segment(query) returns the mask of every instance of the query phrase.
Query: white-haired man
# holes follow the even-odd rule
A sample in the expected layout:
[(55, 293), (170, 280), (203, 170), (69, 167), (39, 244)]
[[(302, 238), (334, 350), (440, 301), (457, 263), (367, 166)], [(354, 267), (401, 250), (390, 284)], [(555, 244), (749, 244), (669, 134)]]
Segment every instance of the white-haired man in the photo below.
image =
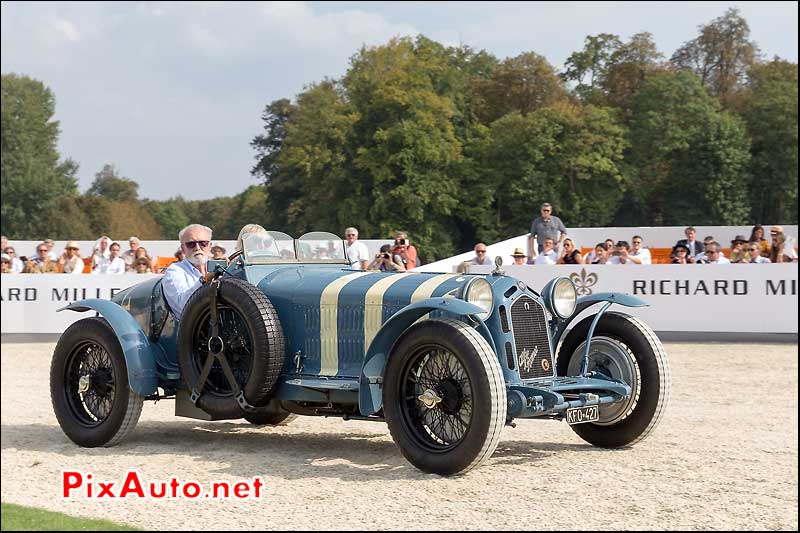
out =
[(345, 230), (345, 235), (347, 243), (347, 257), (352, 269), (361, 270), (367, 270), (369, 263), (369, 253), (365, 244), (358, 241), (358, 231), (355, 227), (350, 227)]
[(192, 294), (205, 282), (211, 279), (213, 274), (207, 272), (207, 264), (210, 254), (212, 230), (205, 226), (198, 224), (190, 224), (179, 232), (179, 238), (184, 255), (184, 259), (169, 266), (166, 270), (162, 283), (163, 291), (168, 304), (175, 317), (179, 321), (185, 306)]

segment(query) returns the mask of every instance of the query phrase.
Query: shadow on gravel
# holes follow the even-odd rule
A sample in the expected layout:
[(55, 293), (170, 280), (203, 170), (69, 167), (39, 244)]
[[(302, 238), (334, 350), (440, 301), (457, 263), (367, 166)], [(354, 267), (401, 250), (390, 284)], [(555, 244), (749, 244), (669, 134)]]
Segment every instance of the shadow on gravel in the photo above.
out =
[[(57, 425), (2, 425), (2, 448), (58, 454), (64, 457), (111, 458), (118, 463), (125, 457), (137, 457), (128, 466), (135, 466), (138, 459), (166, 454), (220, 464), (210, 469), (209, 473), (248, 477), (261, 472), (265, 475), (289, 480), (313, 477), (326, 477), (352, 481), (368, 479), (429, 479), (431, 475), (420, 472), (406, 461), (388, 435), (355, 431), (331, 433), (308, 432), (302, 429), (293, 434), (290, 427), (270, 428), (255, 428), (249, 424), (228, 422), (189, 422), (179, 423), (150, 421), (141, 422), (125, 442), (112, 448), (79, 448), (66, 437)], [(570, 450), (589, 452), (596, 449), (589, 445), (519, 441), (502, 441), (490, 462), (496, 465), (518, 465), (543, 461), (555, 454)]]

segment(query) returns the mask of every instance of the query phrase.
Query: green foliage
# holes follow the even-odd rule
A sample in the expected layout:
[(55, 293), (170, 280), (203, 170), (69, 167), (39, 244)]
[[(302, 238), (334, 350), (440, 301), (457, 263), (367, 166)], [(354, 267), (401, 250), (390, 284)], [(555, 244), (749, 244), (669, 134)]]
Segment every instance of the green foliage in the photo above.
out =
[(621, 166), (626, 145), (626, 129), (620, 125), (610, 109), (568, 104), (542, 109), (526, 116), (515, 114), (508, 115), (493, 123), (482, 153), (485, 180), (495, 191), (495, 207), (500, 235), (514, 235), (526, 232), (530, 226), (532, 207), (548, 201), (558, 206), (559, 214), (567, 225), (603, 225), (609, 222), (624, 190)]
[(798, 64), (776, 59), (768, 63), (756, 66), (749, 72), (749, 83), (740, 112), (745, 120), (752, 140), (752, 179), (749, 185), (749, 200), (752, 206), (752, 220), (766, 222), (797, 223), (798, 192)]
[(92, 196), (99, 196), (113, 201), (130, 202), (136, 202), (138, 199), (138, 183), (126, 177), (119, 176), (115, 167), (109, 164), (105, 164), (100, 172), (95, 174), (95, 179), (86, 194)]
[(749, 206), (746, 195), (746, 182), (749, 159), (749, 138), (741, 120), (721, 110), (719, 102), (707, 93), (697, 77), (686, 72), (656, 74), (645, 81), (636, 99), (635, 115), (631, 125), (629, 161), (638, 171), (631, 184), (631, 190), (635, 192), (634, 203), (649, 207), (650, 223), (678, 225), (695, 224), (739, 224), (747, 222)]
[(748, 69), (758, 61), (758, 46), (753, 42), (748, 40), (750, 31), (747, 23), (736, 8), (729, 8), (724, 15), (707, 24), (699, 27), (699, 37), (687, 42), (673, 54), (671, 61), (677, 68), (693, 72), (708, 89), (727, 107), (737, 90), (744, 85)]
[(46, 213), (45, 209), (57, 199), (77, 195), (77, 164), (70, 160), (60, 162), (57, 147), (59, 123), (53, 119), (55, 108), (55, 99), (50, 89), (40, 82), (31, 78), (14, 74), (2, 74), (2, 96), (1, 115), (2, 159), (0, 175), (1, 217), (2, 233), (10, 238), (45, 238)]
[(189, 218), (180, 206), (179, 200), (171, 199), (163, 201), (145, 200), (142, 205), (142, 209), (150, 214), (158, 225), (160, 229), (161, 239), (176, 239), (180, 230), (187, 226), (190, 222)]
[(585, 103), (610, 106), (617, 109), (626, 121), (631, 118), (633, 101), (644, 80), (650, 75), (663, 69), (661, 62), (663, 56), (657, 49), (650, 33), (642, 32), (632, 36), (628, 42), (621, 41), (618, 36), (609, 34), (600, 34), (596, 36), (587, 36), (583, 51), (572, 53), (565, 64), (566, 70), (562, 75), (565, 80), (576, 83), (574, 93)]
[(544, 57), (532, 52), (527, 52), (501, 62), (493, 71), (489, 78), (476, 83), (476, 89), (483, 102), (480, 111), (481, 117), (486, 124), (508, 114), (517, 112), (523, 115), (567, 100), (567, 92), (563, 81)]

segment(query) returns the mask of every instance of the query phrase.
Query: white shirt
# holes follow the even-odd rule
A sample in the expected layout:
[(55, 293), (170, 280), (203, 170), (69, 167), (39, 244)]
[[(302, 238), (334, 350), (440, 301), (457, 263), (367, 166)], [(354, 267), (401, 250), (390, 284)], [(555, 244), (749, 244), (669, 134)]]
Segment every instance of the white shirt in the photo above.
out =
[(361, 265), (360, 261), (370, 261), (369, 254), (366, 244), (356, 241), (351, 245), (347, 247), (347, 257), (352, 269), (361, 270)]
[(750, 261), (752, 262), (750, 263), (763, 264), (771, 263), (771, 259), (761, 256), (760, 256), (755, 259)]
[(552, 265), (556, 264), (557, 260), (556, 252), (553, 249), (549, 252), (542, 252), (537, 255), (534, 260), (534, 264), (541, 265)]
[(635, 252), (629, 252), (629, 256), (638, 258), (641, 260), (641, 264), (652, 264), (652, 260), (650, 251), (646, 248), (641, 248)]
[(11, 273), (22, 273), (24, 269), (24, 265), (22, 261), (16, 257), (12, 257), (11, 268)]
[(121, 274), (125, 273), (126, 267), (125, 260), (118, 256), (112, 260), (109, 258), (102, 259), (98, 264), (96, 269), (92, 271), (92, 274)]
[(165, 298), (176, 319), (180, 320), (184, 308), (190, 297), (202, 284), (200, 271), (186, 259), (181, 261), (172, 263), (166, 270), (163, 278), (162, 285)]
[(83, 274), (84, 267), (85, 265), (83, 259), (76, 255), (73, 259), (67, 259), (64, 265), (63, 270), (64, 273), (75, 275), (79, 274)]
[[(705, 252), (701, 252), (695, 256), (695, 261), (706, 260), (708, 259)], [(720, 249), (719, 254), (720, 259), (724, 259), (725, 257), (724, 253), (723, 253)], [(718, 263), (724, 264), (723, 260)], [(728, 263), (731, 261), (727, 261)]]

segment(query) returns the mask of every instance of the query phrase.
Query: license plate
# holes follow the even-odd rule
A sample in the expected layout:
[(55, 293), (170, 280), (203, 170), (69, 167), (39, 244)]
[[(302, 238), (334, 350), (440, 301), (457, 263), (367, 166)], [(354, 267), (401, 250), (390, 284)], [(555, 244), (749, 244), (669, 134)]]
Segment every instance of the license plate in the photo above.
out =
[(588, 406), (568, 409), (566, 413), (566, 419), (568, 424), (571, 425), (596, 421), (599, 419), (599, 410), (597, 405)]

